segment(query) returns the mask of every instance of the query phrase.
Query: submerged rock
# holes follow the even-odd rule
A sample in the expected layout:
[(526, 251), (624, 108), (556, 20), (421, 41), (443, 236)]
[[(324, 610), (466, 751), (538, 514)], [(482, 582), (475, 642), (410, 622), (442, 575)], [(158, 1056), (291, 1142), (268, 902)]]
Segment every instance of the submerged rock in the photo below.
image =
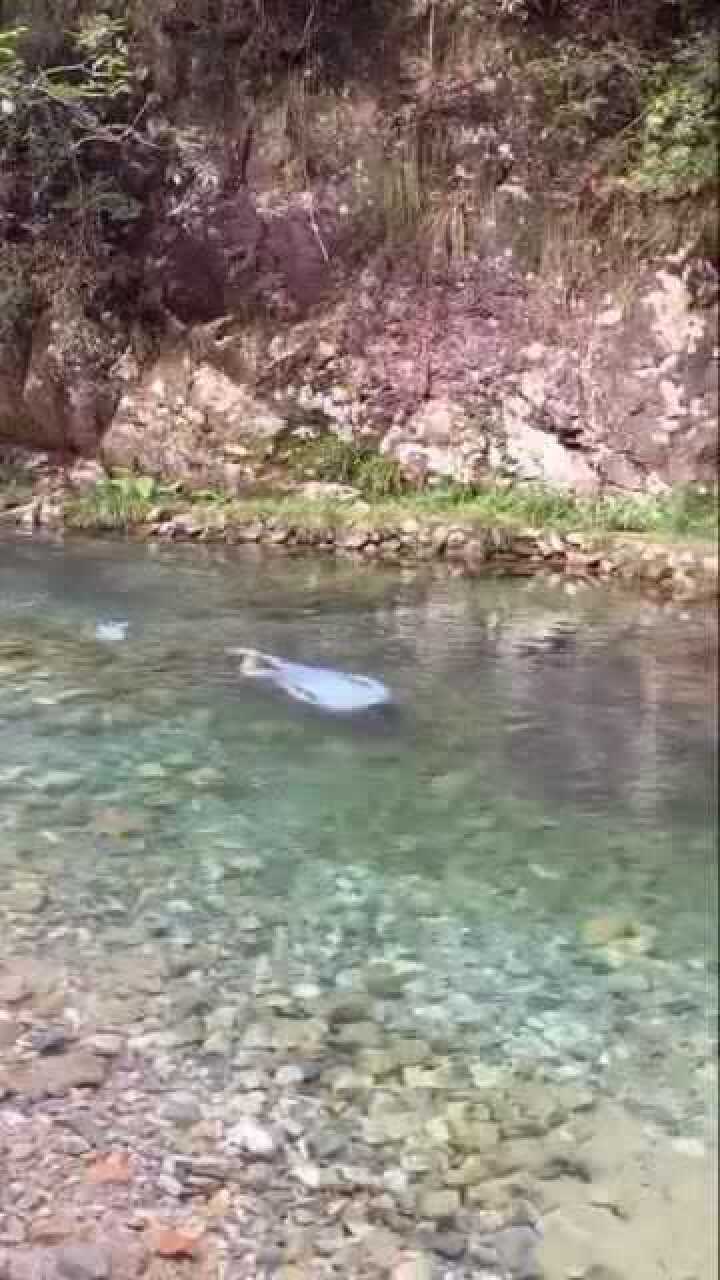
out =
[(96, 1088), (103, 1084), (107, 1074), (107, 1063), (94, 1054), (79, 1049), (57, 1057), (43, 1058), (13, 1072), (8, 1072), (2, 1082), (8, 1091), (34, 1099), (46, 1097), (62, 1096), (77, 1088), (88, 1087)]

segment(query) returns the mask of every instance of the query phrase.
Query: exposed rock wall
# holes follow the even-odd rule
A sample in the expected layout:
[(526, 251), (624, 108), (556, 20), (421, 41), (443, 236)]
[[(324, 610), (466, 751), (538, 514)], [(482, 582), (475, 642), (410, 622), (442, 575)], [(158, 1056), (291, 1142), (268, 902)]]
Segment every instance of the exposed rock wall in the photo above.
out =
[[(224, 328), (186, 326), (161, 354), (139, 361), (120, 335), (60, 299), (37, 321), (30, 342), (8, 337), (0, 345), (0, 437), (87, 456), (99, 453), (109, 464), (241, 488), (250, 460), (301, 415), (350, 437), (371, 438), (415, 475), (434, 474), (469, 482), (495, 472), (588, 492), (607, 486), (634, 491), (714, 479), (717, 468), (717, 307), (698, 309), (678, 267), (648, 272), (627, 307), (606, 296), (599, 306), (568, 310), (561, 301), (529, 291), (504, 265), (469, 264), (449, 297), (403, 279), (384, 281), (368, 269), (338, 302), (287, 319), (230, 317)], [(183, 284), (168, 267), (167, 291)]]
[[(162, 378), (163, 360), (127, 390), (104, 439), (103, 454), (110, 462), (157, 471), (172, 458), (172, 472), (203, 468), (215, 483), (223, 479), (217, 463), (238, 464), (304, 415), (350, 438), (370, 438), (415, 475), (435, 474), (470, 483), (497, 472), (589, 493), (603, 487), (646, 491), (696, 481), (713, 483), (717, 467), (717, 308), (698, 310), (678, 269), (647, 272), (627, 308), (607, 297), (597, 306), (568, 311), (561, 302), (531, 294), (501, 266), (492, 288), (491, 268), (484, 262), (468, 273), (453, 296), (428, 303), (417, 286), (369, 278), (332, 309), (273, 328), (233, 324), (198, 357), (189, 342), (179, 358), (186, 372), (182, 391)], [(225, 472), (235, 486), (244, 472)], [(482, 315), (472, 306), (482, 296)]]
[[(612, 287), (574, 289), (547, 269), (533, 274), (519, 252), (513, 230), (526, 227), (539, 123), (521, 73), (487, 44), (467, 69), (457, 57), (451, 75), (426, 80), (406, 58), (395, 85), (338, 93), (265, 104), (249, 134), (242, 98), (220, 141), (201, 120), (197, 86), (187, 110), (192, 118), (163, 168), (155, 150), (137, 160), (144, 215), (93, 260), (89, 286), (39, 287), (32, 319), (0, 327), (0, 438), (236, 489), (254, 478), (253, 461), (290, 425), (303, 420), (376, 445), (419, 479), (432, 474), (469, 482), (499, 473), (590, 493), (604, 487), (638, 491), (717, 478), (718, 285), (716, 272), (693, 251), (654, 263)], [(396, 182), (409, 155), (388, 145), (397, 122), (396, 142), (442, 147), (450, 184), (441, 192), (433, 242), (403, 249), (377, 233), (381, 202), (375, 170)], [(0, 191), (0, 223), (21, 237), (24, 224), (10, 196)], [(159, 109), (148, 121), (149, 138), (171, 128)], [(316, 147), (297, 173), (297, 145), (305, 139)], [(449, 242), (472, 224), (472, 236), (459, 254)], [(165, 90), (184, 121), (175, 80)]]

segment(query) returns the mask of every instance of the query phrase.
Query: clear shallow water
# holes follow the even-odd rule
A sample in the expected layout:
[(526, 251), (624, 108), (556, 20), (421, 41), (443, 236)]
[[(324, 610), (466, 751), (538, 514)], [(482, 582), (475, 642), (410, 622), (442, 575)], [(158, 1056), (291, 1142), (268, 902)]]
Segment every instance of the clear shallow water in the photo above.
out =
[[(430, 1032), (484, 1065), (516, 1065), (609, 1091), (681, 1135), (706, 1122), (712, 1110), (716, 1048), (713, 1016), (716, 971), (715, 638), (711, 613), (672, 611), (594, 590), (574, 597), (540, 582), (466, 583), (200, 549), (11, 541), (0, 543), (0, 862), (0, 911), (18, 876), (37, 873), (50, 888), (43, 911), (49, 934), (69, 951), (84, 937), (114, 959), (148, 941), (169, 949), (212, 941), (225, 948), (224, 986), (240, 985), (249, 966), (279, 968), (291, 984), (354, 985), (374, 961), (387, 960), (403, 979), (385, 1011), (392, 1025)], [(350, 721), (329, 720), (238, 676), (226, 648), (243, 645), (382, 678), (397, 694), (396, 714)], [(588, 922), (621, 917), (631, 938), (594, 946)], [(108, 619), (128, 622), (125, 642), (99, 643), (94, 628)]]

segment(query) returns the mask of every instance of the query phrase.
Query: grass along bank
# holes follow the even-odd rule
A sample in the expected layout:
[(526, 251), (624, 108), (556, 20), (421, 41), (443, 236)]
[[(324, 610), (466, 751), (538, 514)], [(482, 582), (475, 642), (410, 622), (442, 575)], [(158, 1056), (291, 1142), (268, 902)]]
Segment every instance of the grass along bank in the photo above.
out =
[(685, 489), (655, 496), (609, 495), (585, 498), (535, 485), (494, 485), (478, 489), (454, 485), (378, 497), (360, 492), (356, 498), (321, 490), (241, 499), (215, 491), (184, 491), (181, 486), (161, 483), (148, 476), (118, 475), (104, 480), (84, 493), (64, 499), (64, 522), (69, 528), (125, 530), (185, 512), (200, 522), (223, 522), (227, 527), (264, 519), (311, 528), (351, 529), (400, 527), (413, 519), (421, 524), (450, 523), (484, 528), (500, 527), (597, 534), (627, 533), (671, 540), (682, 539), (718, 541), (718, 493)]
[(611, 495), (587, 499), (534, 486), (495, 484), (475, 491), (454, 486), (366, 499), (360, 492), (334, 483), (314, 481), (284, 493), (241, 498), (210, 490), (194, 491), (147, 476), (126, 473), (107, 477), (82, 489), (79, 477), (47, 474), (30, 487), (0, 472), (0, 520), (5, 526), (132, 535), (142, 538), (227, 544), (252, 543), (283, 550), (346, 554), (390, 564), (446, 563), (453, 574), (493, 572), (562, 574), (576, 580), (617, 580), (682, 600), (708, 600), (718, 596), (718, 494), (690, 490), (647, 497)]

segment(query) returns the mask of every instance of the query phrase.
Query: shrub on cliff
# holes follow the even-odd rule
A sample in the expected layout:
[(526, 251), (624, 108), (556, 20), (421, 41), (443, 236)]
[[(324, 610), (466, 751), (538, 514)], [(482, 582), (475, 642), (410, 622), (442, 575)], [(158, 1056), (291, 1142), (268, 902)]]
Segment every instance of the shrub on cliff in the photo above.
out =
[(127, 30), (124, 21), (99, 14), (63, 37), (61, 63), (46, 64), (30, 27), (21, 25), (0, 31), (0, 161), (13, 180), (4, 213), (5, 234), (13, 239), (57, 213), (86, 233), (103, 220), (127, 223), (139, 215), (140, 205), (122, 185), (123, 167), (132, 148), (142, 141), (137, 114), (138, 85), (130, 61)]
[(639, 191), (652, 195), (672, 198), (697, 194), (716, 187), (718, 163), (718, 127), (720, 123), (720, 75), (716, 59), (718, 51), (716, 40), (698, 37), (678, 47), (674, 61), (656, 64), (648, 78), (648, 99), (639, 134), (640, 146), (630, 177)]

